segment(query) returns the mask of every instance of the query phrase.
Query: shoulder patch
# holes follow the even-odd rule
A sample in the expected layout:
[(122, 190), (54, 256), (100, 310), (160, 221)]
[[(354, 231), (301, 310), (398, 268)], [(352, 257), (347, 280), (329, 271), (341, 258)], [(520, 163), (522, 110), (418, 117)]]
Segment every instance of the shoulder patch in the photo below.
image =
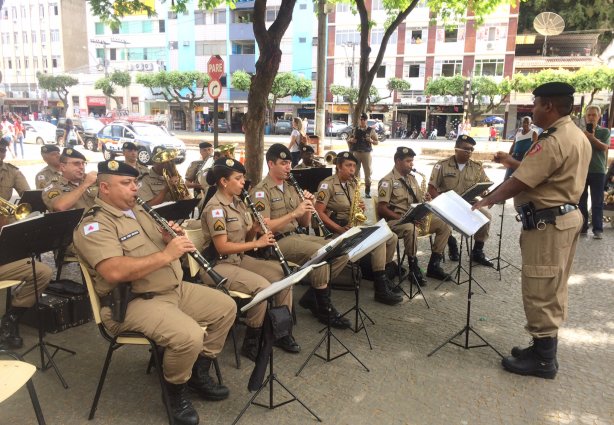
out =
[(219, 217), (224, 217), (224, 214), (223, 209), (213, 209), (212, 212), (212, 217), (216, 218)]
[(265, 208), (265, 206), (262, 201), (257, 201), (255, 205), (256, 210), (260, 212), (264, 210)]
[(99, 231), (99, 223), (97, 222), (93, 222), (91, 223), (85, 224), (83, 228), (84, 235), (87, 235), (94, 232)]
[(528, 155), (533, 155), (539, 153), (542, 149), (542, 147), (540, 143), (536, 143), (527, 154)]
[(381, 189), (378, 194), (380, 196), (378, 197), (382, 197), (386, 196), (387, 193), (385, 189)]
[(437, 163), (436, 165), (435, 163), (434, 169), (439, 169), (441, 168), (441, 164)]
[(43, 174), (39, 174), (36, 178), (41, 181), (45, 180), (45, 176)]
[(53, 191), (49, 191), (47, 194), (48, 199), (52, 199), (60, 195), (60, 192), (57, 190), (51, 190)]
[(214, 224), (213, 229), (214, 227), (214, 231), (221, 231), (225, 230), (225, 225), (222, 221), (218, 219)]
[(320, 190), (324, 190), (328, 189), (328, 184), (326, 183), (322, 183), (320, 186)]
[(319, 191), (317, 195), (317, 201), (323, 201), (325, 197), (325, 192), (323, 191)]
[(388, 181), (382, 181), (380, 185), (380, 187), (385, 188), (389, 187), (389, 185)]
[(264, 191), (256, 191), (255, 194), (255, 198), (265, 198), (265, 194)]

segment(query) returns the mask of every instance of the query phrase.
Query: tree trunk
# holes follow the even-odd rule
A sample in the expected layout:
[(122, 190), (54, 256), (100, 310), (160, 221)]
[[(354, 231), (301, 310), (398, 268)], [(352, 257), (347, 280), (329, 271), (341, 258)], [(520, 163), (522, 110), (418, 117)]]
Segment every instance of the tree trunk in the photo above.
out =
[(119, 96), (112, 96), (113, 100), (115, 101), (117, 110), (121, 110), (122, 109), (122, 105), (123, 97)]
[(193, 122), (193, 117), (192, 113), (193, 109), (193, 105), (189, 102), (182, 102), (181, 105), (183, 111), (185, 116), (185, 123), (186, 121), (185, 130), (188, 131), (194, 131)]

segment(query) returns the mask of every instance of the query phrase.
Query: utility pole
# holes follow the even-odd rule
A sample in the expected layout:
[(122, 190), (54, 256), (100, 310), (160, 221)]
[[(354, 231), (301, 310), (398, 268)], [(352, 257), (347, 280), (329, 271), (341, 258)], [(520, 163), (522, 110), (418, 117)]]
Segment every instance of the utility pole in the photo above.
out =
[[(129, 56), (127, 45), (131, 43), (123, 39), (111, 38), (111, 41), (119, 44), (123, 44), (124, 53), (124, 57), (125, 71), (129, 72), (128, 68)], [(125, 89), (125, 96), (124, 108), (130, 112), (130, 84)]]
[[(325, 136), (325, 127), (326, 129), (324, 104), (326, 93), (325, 85), (326, 77), (326, 50), (327, 46), (326, 39), (327, 25), (326, 4), (326, 0), (318, 0), (318, 35), (317, 58), (317, 71), (316, 94), (316, 114), (315, 119), (316, 134), (320, 141), (319, 147), (322, 146)], [(320, 155), (321, 151), (316, 154)]]
[[(99, 45), (103, 46), (103, 60), (104, 72), (105, 78), (108, 77), (108, 73), (107, 52), (107, 47), (110, 43), (104, 40), (92, 39), (89, 41), (93, 44)], [(107, 113), (110, 109), (110, 101), (109, 97), (104, 97), (106, 98), (105, 103), (105, 107)]]

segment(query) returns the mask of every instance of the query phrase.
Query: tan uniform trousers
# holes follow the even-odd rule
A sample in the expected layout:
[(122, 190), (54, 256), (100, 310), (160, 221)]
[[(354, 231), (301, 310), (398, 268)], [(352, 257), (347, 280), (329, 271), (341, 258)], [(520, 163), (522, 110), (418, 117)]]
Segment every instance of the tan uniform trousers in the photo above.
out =
[[(434, 233), (435, 237), (432, 248), (431, 247), (433, 253), (442, 254), (444, 250), (451, 232), (450, 227), (442, 220), (433, 214), (431, 217), (429, 229), (429, 234)], [(414, 233), (415, 226), (411, 222), (399, 225), (396, 224), (391, 226), (391, 230), (404, 240), (404, 248), (406, 253), (411, 253), (411, 257), (415, 257), (417, 252), (417, 239)]]
[(489, 238), (490, 220), (492, 217), (491, 213), (489, 212), (487, 208), (480, 208), (479, 211), (486, 216), (489, 220), (489, 222), (483, 226), (476, 232), (474, 236), (474, 240), (480, 242), (484, 242)]
[(395, 254), (398, 237), (394, 235), (387, 241), (377, 246), (371, 253), (371, 258), (372, 270), (375, 272), (384, 271), (386, 264), (392, 261)]
[[(25, 283), (11, 288), (12, 302), (12, 307), (32, 307), (35, 303), (36, 298), (35, 296), (34, 277), (33, 279), (31, 260), (23, 259), (0, 266), (0, 280), (23, 280)], [(40, 262), (35, 262), (37, 290), (40, 295), (48, 285), (52, 276), (52, 271), (50, 267)]]
[[(278, 261), (268, 260), (261, 260), (245, 255), (241, 261), (240, 265), (225, 263), (220, 263), (215, 266), (214, 270), (227, 279), (226, 288), (253, 296), (264, 289), (268, 287), (273, 283), (283, 279), (284, 277), (283, 271)], [(262, 326), (266, 311), (266, 302), (262, 302), (247, 311), (247, 316), (245, 322), (247, 326), (254, 328), (258, 328)], [(274, 303), (276, 306), (285, 305), (292, 311), (292, 286), (277, 293), (274, 298)], [(214, 284), (210, 277), (204, 272), (200, 274), (203, 282), (209, 285)]]
[[(171, 384), (180, 384), (187, 382), (191, 375), (192, 367), (199, 354), (213, 359), (222, 349), (228, 333), (236, 318), (236, 304), (231, 298), (218, 290), (195, 284), (181, 282), (177, 288), (162, 294), (158, 294), (151, 299), (136, 298), (129, 303), (124, 322), (120, 323), (112, 321), (110, 309), (106, 307), (101, 308), (101, 315), (105, 326), (112, 332), (139, 331), (166, 349), (163, 361), (164, 378)], [(207, 327), (205, 332), (201, 326)]]
[(370, 192), (371, 183), (372, 163), (372, 152), (356, 151), (351, 152), (357, 160), (355, 175), (358, 178), (360, 178), (360, 173), (361, 167), (364, 168), (364, 175), (365, 191)]
[[(321, 237), (308, 235), (299, 234), (285, 237), (277, 242), (287, 261), (300, 265), (308, 261), (314, 253), (328, 242)], [(331, 264), (316, 268), (309, 275), (309, 280), (312, 286), (316, 289), (321, 289), (327, 287), (329, 280), (337, 276), (344, 268), (348, 260), (347, 254), (334, 260)]]
[(557, 217), (556, 224), (548, 224), (543, 232), (539, 230), (521, 231), (520, 242), (522, 258), (522, 294), (525, 313), (527, 320), (526, 330), (535, 338), (556, 337), (560, 326), (567, 316), (568, 298), (568, 290), (567, 283), (576, 249), (576, 245), (583, 220), (580, 210), (576, 210), (565, 215)]

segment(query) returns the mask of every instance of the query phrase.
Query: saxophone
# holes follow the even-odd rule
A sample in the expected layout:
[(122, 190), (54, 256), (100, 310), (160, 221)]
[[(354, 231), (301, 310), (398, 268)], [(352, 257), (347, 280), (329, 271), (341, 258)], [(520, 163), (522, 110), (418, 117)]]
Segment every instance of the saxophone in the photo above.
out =
[(360, 192), (361, 185), (359, 180), (354, 176), (353, 181), (355, 185), (355, 188), (349, 213), (348, 222), (348, 227), (354, 227), (363, 224), (367, 219), (360, 205), (362, 201), (361, 197)]
[[(416, 227), (418, 230), (418, 236), (425, 236), (429, 234), (430, 225), (432, 217), (432, 213), (428, 213), (423, 219), (416, 223)], [(413, 168), (412, 171), (421, 176), (422, 182), (421, 180), (420, 188), (423, 198), (427, 192), (427, 180), (425, 175)]]

